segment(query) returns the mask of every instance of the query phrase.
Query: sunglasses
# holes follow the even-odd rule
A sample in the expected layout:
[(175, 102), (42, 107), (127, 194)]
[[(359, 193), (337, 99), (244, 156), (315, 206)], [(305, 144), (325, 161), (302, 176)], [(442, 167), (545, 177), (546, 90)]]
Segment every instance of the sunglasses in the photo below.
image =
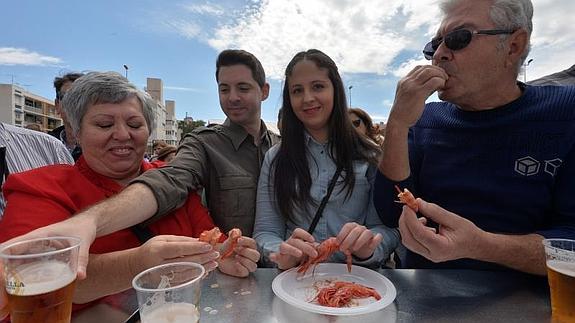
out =
[(515, 32), (515, 30), (507, 30), (499, 29), (487, 30), (483, 30), (473, 31), (465, 29), (458, 29), (448, 33), (442, 37), (438, 37), (433, 39), (424, 46), (423, 53), (427, 60), (432, 60), (433, 57), (436, 51), (441, 44), (441, 43), (445, 43), (446, 47), (451, 50), (460, 50), (468, 46), (472, 39), (474, 35), (492, 35), (511, 34)]
[(355, 128), (361, 127), (360, 126), (362, 122), (362, 120), (360, 119), (355, 119), (357, 120), (352, 120), (352, 123)]

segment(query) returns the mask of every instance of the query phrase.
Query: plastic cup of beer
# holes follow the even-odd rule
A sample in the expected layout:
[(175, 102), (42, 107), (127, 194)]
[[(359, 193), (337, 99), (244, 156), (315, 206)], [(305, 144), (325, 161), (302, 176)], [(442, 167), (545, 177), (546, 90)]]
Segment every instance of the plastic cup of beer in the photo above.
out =
[(549, 287), (550, 285), (552, 312), (552, 320), (555, 322), (575, 322), (575, 240), (559, 239), (545, 239), (543, 243), (545, 247), (546, 259)]
[(73, 237), (51, 237), (23, 241), (4, 246), (0, 250), (0, 257), (3, 263), (5, 279), (4, 283), (8, 298), (11, 322), (16, 323), (30, 323), (34, 322), (55, 323), (71, 322), (72, 300), (75, 287), (79, 248), (81, 239)]
[(200, 316), (199, 305), (201, 289), (201, 280), (205, 273), (205, 269), (202, 265), (191, 262), (179, 262), (166, 264), (150, 268), (137, 275), (133, 280), (132, 284), (137, 293), (140, 315), (142, 323), (184, 323), (194, 323), (199, 321)]

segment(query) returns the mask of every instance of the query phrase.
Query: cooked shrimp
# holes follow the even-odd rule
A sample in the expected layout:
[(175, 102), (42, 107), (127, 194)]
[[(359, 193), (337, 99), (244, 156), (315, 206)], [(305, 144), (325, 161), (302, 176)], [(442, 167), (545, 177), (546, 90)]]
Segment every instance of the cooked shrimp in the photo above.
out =
[[(339, 243), (335, 237), (332, 237), (325, 240), (316, 247), (317, 254), (319, 255), (314, 258), (306, 258), (300, 265), (297, 272), (302, 275), (306, 273), (310, 266), (317, 266), (317, 264), (326, 260), (333, 254), (337, 251), (339, 247)], [(345, 252), (348, 272), (351, 272), (352, 262), (351, 252)]]
[(213, 246), (215, 246), (218, 242), (222, 234), (220, 231), (218, 227), (214, 227), (213, 229), (204, 231), (200, 234), (199, 241), (204, 242), (206, 242)]
[(381, 297), (375, 289), (356, 283), (344, 281), (335, 281), (329, 285), (320, 289), (316, 297), (317, 302), (321, 305), (331, 307), (340, 307), (349, 306), (352, 299), (372, 297), (377, 300), (381, 300)]
[(398, 191), (398, 195), (397, 196), (399, 199), (398, 203), (406, 204), (409, 207), (415, 212), (418, 212), (418, 204), (416, 199), (412, 193), (406, 188), (405, 187), (402, 193), (401, 189), (396, 185), (395, 186), (396, 190)]
[(233, 254), (235, 247), (237, 246), (238, 240), (242, 235), (241, 230), (237, 228), (234, 228), (229, 231), (228, 235), (229, 239), (231, 239), (230, 243), (228, 247), (223, 253), (220, 259), (224, 259), (228, 257)]

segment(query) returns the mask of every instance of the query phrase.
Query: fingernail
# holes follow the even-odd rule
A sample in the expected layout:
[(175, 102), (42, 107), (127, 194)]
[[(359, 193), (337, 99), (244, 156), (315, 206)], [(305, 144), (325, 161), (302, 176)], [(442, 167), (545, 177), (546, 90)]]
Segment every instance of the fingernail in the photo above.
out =
[(218, 258), (220, 255), (220, 253), (216, 251), (216, 252), (211, 253), (210, 256), (213, 258)]
[(212, 248), (212, 246), (211, 245), (206, 243), (206, 245), (205, 243), (202, 247), (202, 250), (206, 252), (211, 250)]

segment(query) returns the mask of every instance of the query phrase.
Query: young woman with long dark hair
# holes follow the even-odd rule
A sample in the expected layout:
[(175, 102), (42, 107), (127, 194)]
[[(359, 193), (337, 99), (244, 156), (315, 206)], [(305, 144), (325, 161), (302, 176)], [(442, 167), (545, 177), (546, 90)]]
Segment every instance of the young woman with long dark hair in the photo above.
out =
[[(378, 146), (370, 140), (358, 135), (353, 128), (348, 115), (344, 86), (336, 66), (332, 59), (319, 50), (312, 49), (297, 54), (286, 67), (282, 109), (282, 141), (266, 154), (259, 181), (254, 237), (264, 255), (264, 261), (274, 261), (282, 270), (298, 265), (304, 255), (315, 257), (317, 253), (312, 245), (333, 236), (337, 238), (340, 251), (351, 252), (357, 265), (378, 266), (385, 261), (399, 241), (397, 230), (389, 229), (382, 224), (373, 206), (372, 187), (376, 172)], [(310, 230), (310, 225), (322, 200), (326, 195), (329, 185), (333, 178), (338, 179), (314, 230)], [(346, 259), (342, 253), (336, 253), (331, 260), (341, 262)]]

